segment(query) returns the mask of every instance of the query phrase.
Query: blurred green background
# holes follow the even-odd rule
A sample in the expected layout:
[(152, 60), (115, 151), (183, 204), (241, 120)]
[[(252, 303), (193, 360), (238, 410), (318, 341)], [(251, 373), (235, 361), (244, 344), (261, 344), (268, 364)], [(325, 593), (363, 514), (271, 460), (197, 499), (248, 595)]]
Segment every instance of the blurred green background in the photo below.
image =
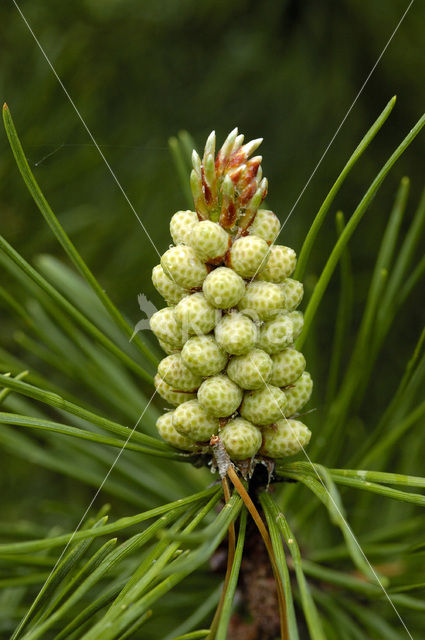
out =
[[(211, 129), (216, 129), (219, 141), (236, 125), (248, 138), (263, 136), (263, 166), (270, 185), (267, 204), (284, 220), (408, 4), (405, 0), (367, 3), (356, 0), (265, 1), (235, 0), (229, 3), (206, 0), (76, 0), (70, 4), (53, 0), (21, 1), (21, 7), (161, 253), (169, 245), (168, 220), (174, 211), (186, 205), (167, 147), (167, 139), (182, 129), (188, 129), (200, 147)], [(50, 204), (105, 287), (122, 308), (137, 319), (136, 294), (141, 290), (153, 293), (149, 274), (157, 256), (114, 182), (11, 1), (2, 3), (0, 14), (1, 54), (0, 97), (8, 103), (33, 169)], [(425, 103), (423, 40), (425, 5), (415, 2), (296, 209), (281, 238), (298, 249), (313, 216), (345, 160), (391, 96), (397, 93), (399, 102), (388, 123), (352, 175), (337, 203), (349, 214), (386, 157), (420, 115)], [(57, 252), (57, 246), (22, 185), (3, 132), (0, 136), (1, 232), (28, 256), (40, 251)], [(357, 233), (358, 271), (369, 270), (378, 232), (383, 228), (387, 206), (394, 194), (397, 179), (406, 173), (412, 178), (414, 194), (422, 187), (425, 140), (423, 135), (398, 165), (379, 200), (379, 205)], [(334, 235), (331, 215), (318, 250), (314, 253), (312, 266), (321, 265)]]
[[(161, 254), (169, 243), (168, 220), (174, 211), (187, 206), (168, 148), (168, 138), (187, 128), (199, 147), (214, 127), (220, 143), (234, 125), (249, 138), (263, 136), (263, 169), (269, 180), (268, 206), (285, 219), (407, 6), (407, 1), (313, 0), (272, 1), (234, 0), (230, 3), (208, 0), (75, 0), (71, 4), (51, 0), (21, 0), (21, 8), (131, 200)], [(151, 285), (150, 272), (158, 257), (104, 164), (11, 0), (0, 4), (1, 65), (0, 95), (8, 104), (32, 168), (50, 204), (104, 288), (134, 324), (140, 317), (136, 295), (142, 291), (160, 307), (161, 301)], [(349, 216), (383, 163), (424, 110), (425, 98), (423, 42), (424, 3), (415, 2), (286, 225), (280, 241), (299, 250), (306, 232), (327, 191), (358, 142), (392, 96), (398, 94), (397, 107), (338, 195), (337, 204)], [(404, 225), (408, 225), (423, 187), (425, 138), (422, 134), (397, 164), (351, 242), (355, 275), (355, 319), (359, 319), (377, 249), (400, 178), (406, 174), (412, 179), (411, 200)], [(0, 232), (30, 261), (39, 253), (54, 253), (67, 262), (22, 183), (3, 131), (0, 135)], [(376, 412), (380, 410), (382, 388), (387, 401), (419, 331), (421, 308), (412, 297), (392, 335), (385, 381), (378, 384)], [(320, 311), (318, 367), (327, 370), (339, 282), (335, 277)], [(307, 290), (324, 263), (335, 238), (334, 207), (325, 224), (310, 260)], [(2, 343), (13, 343), (14, 325), (6, 314), (1, 321)], [(22, 461), (13, 482), (30, 471)], [(37, 483), (43, 484), (50, 474), (39, 473)], [(78, 491), (72, 480), (72, 497)]]
[[(73, 0), (21, 0), (20, 6), (147, 229), (160, 254), (170, 245), (168, 222), (175, 210), (188, 207), (168, 147), (168, 138), (188, 129), (199, 149), (213, 128), (220, 144), (235, 125), (248, 139), (262, 136), (263, 169), (270, 182), (267, 206), (286, 218), (406, 8), (409, 0), (255, 0)], [(143, 291), (158, 307), (163, 303), (151, 285), (150, 272), (159, 259), (90, 139), (11, 0), (0, 3), (0, 96), (9, 106), (31, 166), (45, 196), (101, 284), (134, 325), (141, 318), (136, 295)], [(423, 53), (425, 4), (416, 0), (290, 218), (279, 241), (299, 250), (310, 224), (337, 175), (360, 140), (394, 93), (399, 99), (389, 119), (349, 177), (330, 212), (312, 254), (305, 283), (307, 298), (335, 240), (335, 213), (340, 207), (348, 218), (384, 162), (425, 110), (425, 57)], [(2, 518), (5, 523), (24, 518), (73, 530), (94, 492), (83, 483), (5, 453), (1, 457)], [(355, 280), (353, 334), (362, 312), (376, 254), (400, 179), (406, 174), (412, 179), (411, 194), (403, 228), (408, 228), (424, 185), (425, 137), (422, 133), (394, 167), (350, 243)], [(50, 253), (69, 263), (32, 201), (20, 177), (3, 128), (0, 132), (0, 233), (32, 263), (38, 254)], [(373, 385), (368, 391), (363, 429), (374, 423), (391, 397), (423, 323), (423, 296), (416, 288), (392, 330)], [(318, 313), (315, 348), (309, 340), (305, 350), (314, 375), (316, 412), (308, 417), (313, 431), (320, 421), (340, 286), (335, 276)], [(0, 307), (1, 346), (23, 353), (15, 339), (15, 321)], [(414, 440), (406, 449), (403, 463), (410, 473), (423, 473), (423, 459)], [(129, 505), (110, 495), (106, 486), (96, 506), (112, 498), (114, 516), (129, 512)], [(74, 380), (68, 384), (73, 394), (92, 403), (90, 390)], [(128, 415), (116, 415), (95, 397), (92, 404), (107, 416), (130, 423)], [(56, 382), (57, 373), (36, 362), (48, 379)], [(188, 473), (199, 481), (201, 471), (190, 469)], [(9, 287), (3, 271), (0, 284)], [(176, 481), (176, 497), (182, 491)], [(37, 434), (33, 440), (45, 445)]]

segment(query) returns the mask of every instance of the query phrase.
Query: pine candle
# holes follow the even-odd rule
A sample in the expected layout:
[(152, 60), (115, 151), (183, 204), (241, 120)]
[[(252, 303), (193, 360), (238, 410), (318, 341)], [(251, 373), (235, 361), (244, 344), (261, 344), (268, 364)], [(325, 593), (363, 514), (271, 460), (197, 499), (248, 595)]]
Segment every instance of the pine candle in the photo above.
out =
[(159, 364), (155, 384), (158, 393), (176, 409), (165, 413), (157, 421), (158, 433), (172, 446), (185, 451), (205, 451), (212, 436), (218, 434), (232, 462), (267, 458), (275, 459), (295, 454), (309, 443), (311, 432), (297, 417), (310, 398), (313, 384), (303, 355), (292, 346), (304, 326), (302, 313), (296, 310), (303, 297), (303, 284), (290, 278), (296, 266), (296, 254), (290, 247), (274, 244), (280, 231), (280, 222), (273, 212), (259, 208), (267, 193), (267, 180), (262, 177), (261, 156), (250, 157), (261, 143), (261, 138), (243, 145), (243, 138), (235, 128), (229, 135), (215, 157), (215, 132), (208, 137), (202, 160), (194, 150), (192, 158), (193, 168), (190, 180), (196, 211), (179, 211), (171, 217), (170, 230), (174, 244), (164, 254), (152, 273), (153, 284), (169, 305), (152, 316), (150, 326), (167, 355)]

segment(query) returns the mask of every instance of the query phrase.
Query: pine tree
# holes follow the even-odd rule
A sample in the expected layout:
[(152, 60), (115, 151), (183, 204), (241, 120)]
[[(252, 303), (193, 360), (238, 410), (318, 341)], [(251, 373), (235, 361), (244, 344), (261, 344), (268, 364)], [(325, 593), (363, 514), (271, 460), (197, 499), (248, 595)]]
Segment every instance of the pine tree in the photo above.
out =
[[(173, 218), (171, 233), (176, 246), (165, 253), (152, 278), (169, 306), (150, 319), (167, 355), (160, 364), (157, 349), (144, 333), (135, 331), (102, 288), (55, 216), (30, 170), (7, 107), (3, 111), (7, 134), (25, 185), (73, 266), (51, 256), (40, 256), (35, 268), (1, 236), (0, 259), (9, 283), (0, 287), (1, 298), (20, 330), (21, 354), (2, 348), (0, 443), (6, 454), (24, 459), (36, 475), (38, 467), (48, 469), (53, 483), (58, 475), (80, 481), (97, 490), (76, 531), (53, 528), (41, 518), (2, 523), (0, 544), (2, 632), (15, 639), (143, 639), (248, 638), (332, 639), (413, 637), (423, 629), (423, 517), (417, 508), (425, 506), (423, 477), (404, 475), (410, 464), (403, 452), (420, 457), (420, 429), (424, 420), (425, 329), (418, 338), (406, 335), (412, 353), (382, 417), (370, 412), (370, 389), (376, 379), (386, 376), (379, 359), (392, 326), (408, 297), (423, 284), (425, 261), (415, 255), (423, 237), (425, 195), (405, 228), (400, 225), (408, 204), (409, 180), (403, 177), (380, 244), (355, 342), (350, 342), (351, 292), (355, 278), (348, 243), (390, 170), (425, 124), (425, 117), (408, 133), (367, 189), (347, 221), (341, 211), (336, 213), (337, 239), (319, 276), (307, 286), (309, 261), (323, 223), (345, 179), (387, 119), (395, 103), (392, 99), (353, 153), (322, 204), (307, 234), (292, 275), (294, 255), (287, 247), (267, 244), (278, 230), (276, 220), (259, 208), (267, 190), (257, 161), (251, 160), (257, 188), (240, 204), (244, 184), (232, 179), (215, 185), (210, 138), (203, 161), (196, 154), (191, 181), (196, 209)], [(317, 346), (318, 311), (337, 267), (340, 273), (340, 300), (334, 323), (331, 315), (327, 329), (335, 339), (327, 381), (315, 376), (322, 354)], [(306, 359), (316, 386), (310, 403), (319, 410), (303, 417), (313, 433), (309, 448), (290, 461), (292, 429), (307, 439), (297, 415), (302, 406), (292, 390), (294, 404), (285, 417), (289, 393), (302, 379), (301, 398), (306, 398), (311, 384), (304, 371)], [(285, 265), (285, 282), (306, 282), (304, 318), (285, 301), (300, 296), (296, 283), (266, 300), (257, 292), (269, 284), (279, 288)], [(275, 389), (284, 417), (270, 424), (263, 416), (272, 403), (248, 401), (267, 390), (252, 361)], [(184, 397), (181, 422), (149, 401), (155, 376), (157, 391), (174, 404), (177, 393)], [(190, 173), (184, 145), (175, 139), (172, 146), (182, 176)], [(104, 486), (113, 502), (112, 520), (97, 491)], [(225, 273), (224, 301), (218, 301), (221, 273)], [(244, 311), (252, 305), (261, 317), (255, 321)], [(201, 409), (207, 426), (202, 436), (192, 430), (201, 428)], [(243, 432), (250, 446), (239, 456)], [(227, 435), (233, 427), (241, 437), (240, 443)], [(207, 470), (218, 467), (220, 481)], [(273, 350), (275, 334), (283, 341)], [(197, 421), (190, 423), (188, 404)], [(217, 318), (216, 310), (232, 310)]]

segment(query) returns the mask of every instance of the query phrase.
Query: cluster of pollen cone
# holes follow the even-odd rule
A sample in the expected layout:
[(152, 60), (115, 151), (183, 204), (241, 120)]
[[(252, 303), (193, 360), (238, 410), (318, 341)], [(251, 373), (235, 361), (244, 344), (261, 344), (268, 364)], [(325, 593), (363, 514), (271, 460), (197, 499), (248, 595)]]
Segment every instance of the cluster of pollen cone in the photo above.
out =
[(157, 429), (164, 440), (180, 450), (205, 452), (213, 435), (218, 435), (233, 462), (253, 460), (255, 456), (275, 459), (295, 454), (309, 442), (311, 432), (297, 417), (310, 397), (313, 383), (302, 354), (292, 346), (303, 328), (303, 314), (296, 310), (303, 296), (303, 285), (290, 277), (296, 267), (296, 254), (291, 248), (273, 243), (281, 230), (279, 220), (273, 212), (259, 208), (267, 193), (267, 180), (262, 177), (261, 156), (251, 157), (261, 142), (261, 138), (243, 145), (243, 138), (236, 129), (230, 133), (216, 156), (214, 131), (208, 138), (202, 160), (194, 150), (191, 185), (196, 211), (179, 211), (171, 217), (170, 230), (174, 244), (164, 254), (152, 274), (153, 284), (168, 304), (150, 318), (150, 326), (167, 355), (159, 364), (155, 384), (158, 393), (175, 409), (164, 413), (157, 421)]

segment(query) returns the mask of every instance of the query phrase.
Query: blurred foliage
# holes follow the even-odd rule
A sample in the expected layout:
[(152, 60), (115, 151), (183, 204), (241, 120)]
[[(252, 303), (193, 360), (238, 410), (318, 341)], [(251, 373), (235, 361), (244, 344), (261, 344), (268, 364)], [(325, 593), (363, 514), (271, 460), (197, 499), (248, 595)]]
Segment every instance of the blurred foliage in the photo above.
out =
[[(21, 3), (23, 11), (131, 199), (161, 253), (168, 243), (167, 221), (174, 210), (186, 206), (167, 149), (167, 139), (181, 129), (188, 129), (199, 144), (213, 127), (221, 140), (235, 124), (250, 138), (263, 136), (264, 169), (270, 183), (269, 205), (284, 220), (406, 7), (407, 2), (365, 3), (354, 0), (313, 2), (236, 0), (230, 3), (160, 0), (77, 0), (70, 5), (47, 0)], [(149, 272), (157, 257), (109, 174), (12, 2), (0, 7), (0, 33), (3, 44), (0, 77), (0, 94), (13, 111), (26, 150), (38, 178), (53, 207), (91, 265), (117, 302), (135, 317), (136, 293), (142, 288), (151, 292)], [(289, 245), (298, 248), (318, 206), (331, 181), (365, 131), (392, 95), (398, 93), (398, 106), (384, 133), (377, 139), (345, 189), (340, 206), (351, 211), (361, 189), (400, 136), (419, 116), (425, 100), (425, 60), (421, 54), (425, 6), (416, 2), (395, 37), (295, 211), (284, 233)], [(29, 253), (56, 250), (49, 231), (44, 228), (19, 180), (3, 134), (0, 139), (2, 230)], [(370, 232), (362, 234), (357, 265), (360, 279), (369, 270), (375, 232), (382, 231), (394, 184), (367, 225)], [(422, 138), (398, 168), (395, 179), (406, 173), (416, 186), (422, 174), (419, 161), (425, 146)], [(322, 256), (316, 248), (314, 264), (321, 265), (332, 240), (324, 235)]]
[[(400, 1), (365, 3), (358, 0), (253, 1), (235, 0), (231, 3), (204, 0), (77, 0), (73, 4), (45, 0), (19, 3), (161, 253), (169, 242), (168, 222), (172, 212), (187, 205), (168, 149), (168, 138), (185, 128), (200, 145), (213, 127), (221, 140), (236, 124), (249, 138), (263, 136), (264, 174), (269, 178), (270, 194), (267, 204), (284, 221), (408, 4)], [(158, 257), (112, 178), (12, 3), (0, 5), (1, 70), (0, 93), (12, 112), (33, 172), (53, 209), (103, 287), (134, 324), (140, 318), (136, 295), (142, 291), (159, 306), (161, 302), (150, 282), (150, 272)], [(392, 151), (421, 115), (425, 101), (425, 59), (422, 52), (425, 5), (415, 2), (296, 208), (280, 241), (299, 250), (311, 221), (339, 171), (366, 131), (395, 92), (399, 99), (389, 120), (351, 174), (338, 197), (337, 207), (350, 217), (367, 187)], [(4, 521), (24, 516), (43, 523), (38, 532), (32, 524), (25, 536), (55, 535), (53, 525), (72, 531), (93, 492), (78, 481), (78, 472), (93, 463), (84, 457), (84, 447), (75, 445), (76, 467), (72, 478), (5, 454), (2, 458), (1, 492), (5, 496)], [(402, 225), (402, 238), (410, 225), (423, 187), (425, 139), (422, 134), (394, 168), (349, 245), (353, 276), (352, 333), (346, 335), (342, 365), (346, 364), (363, 309), (378, 249), (402, 175), (411, 177), (411, 192)], [(32, 263), (47, 252), (68, 263), (23, 185), (4, 133), (0, 133), (0, 233)], [(378, 419), (394, 392), (423, 324), (423, 308), (418, 304), (418, 289), (407, 300), (372, 376), (360, 418), (357, 415), (349, 423), (348, 449)], [(320, 382), (329, 367), (340, 281), (334, 277), (305, 348)], [(128, 451), (118, 481), (105, 488), (116, 515), (126, 513), (137, 497), (122, 492), (139, 485), (132, 479), (138, 456)], [(336, 239), (333, 208), (315, 245), (305, 281), (308, 299)], [(390, 454), (397, 472), (422, 473), (422, 462), (416, 429), (401, 451)], [(96, 391), (82, 375), (66, 387), (106, 414), (113, 405), (119, 414), (118, 398), (96, 396)], [(1, 314), (2, 345), (10, 345), (18, 358), (28, 351), (20, 335), (15, 335), (15, 321), (7, 314)], [(172, 500), (193, 487), (206, 486), (208, 476), (193, 470), (166, 493)], [(147, 388), (132, 389), (121, 415), (112, 415), (127, 424), (136, 418)], [(323, 525), (323, 558), (337, 541), (318, 514), (312, 532), (304, 532), (306, 549)], [(347, 503), (364, 529), (369, 522), (363, 517), (372, 504), (368, 497), (359, 505), (356, 497)], [(319, 427), (326, 383), (319, 382), (312, 421)], [(103, 452), (91, 483), (96, 485), (114, 457)], [(388, 508), (383, 513), (383, 526), (410, 512)], [(51, 384), (62, 383), (67, 373), (52, 375), (48, 365), (39, 366)], [(141, 507), (156, 503), (159, 494), (140, 497)], [(176, 464), (165, 462), (160, 470), (178, 473)], [(44, 261), (45, 274), (61, 267)], [(33, 439), (41, 451), (46, 445), (41, 437)], [(299, 522), (308, 522), (309, 504)], [(24, 401), (14, 409), (25, 412)], [(420, 532), (423, 521), (411, 528)]]

